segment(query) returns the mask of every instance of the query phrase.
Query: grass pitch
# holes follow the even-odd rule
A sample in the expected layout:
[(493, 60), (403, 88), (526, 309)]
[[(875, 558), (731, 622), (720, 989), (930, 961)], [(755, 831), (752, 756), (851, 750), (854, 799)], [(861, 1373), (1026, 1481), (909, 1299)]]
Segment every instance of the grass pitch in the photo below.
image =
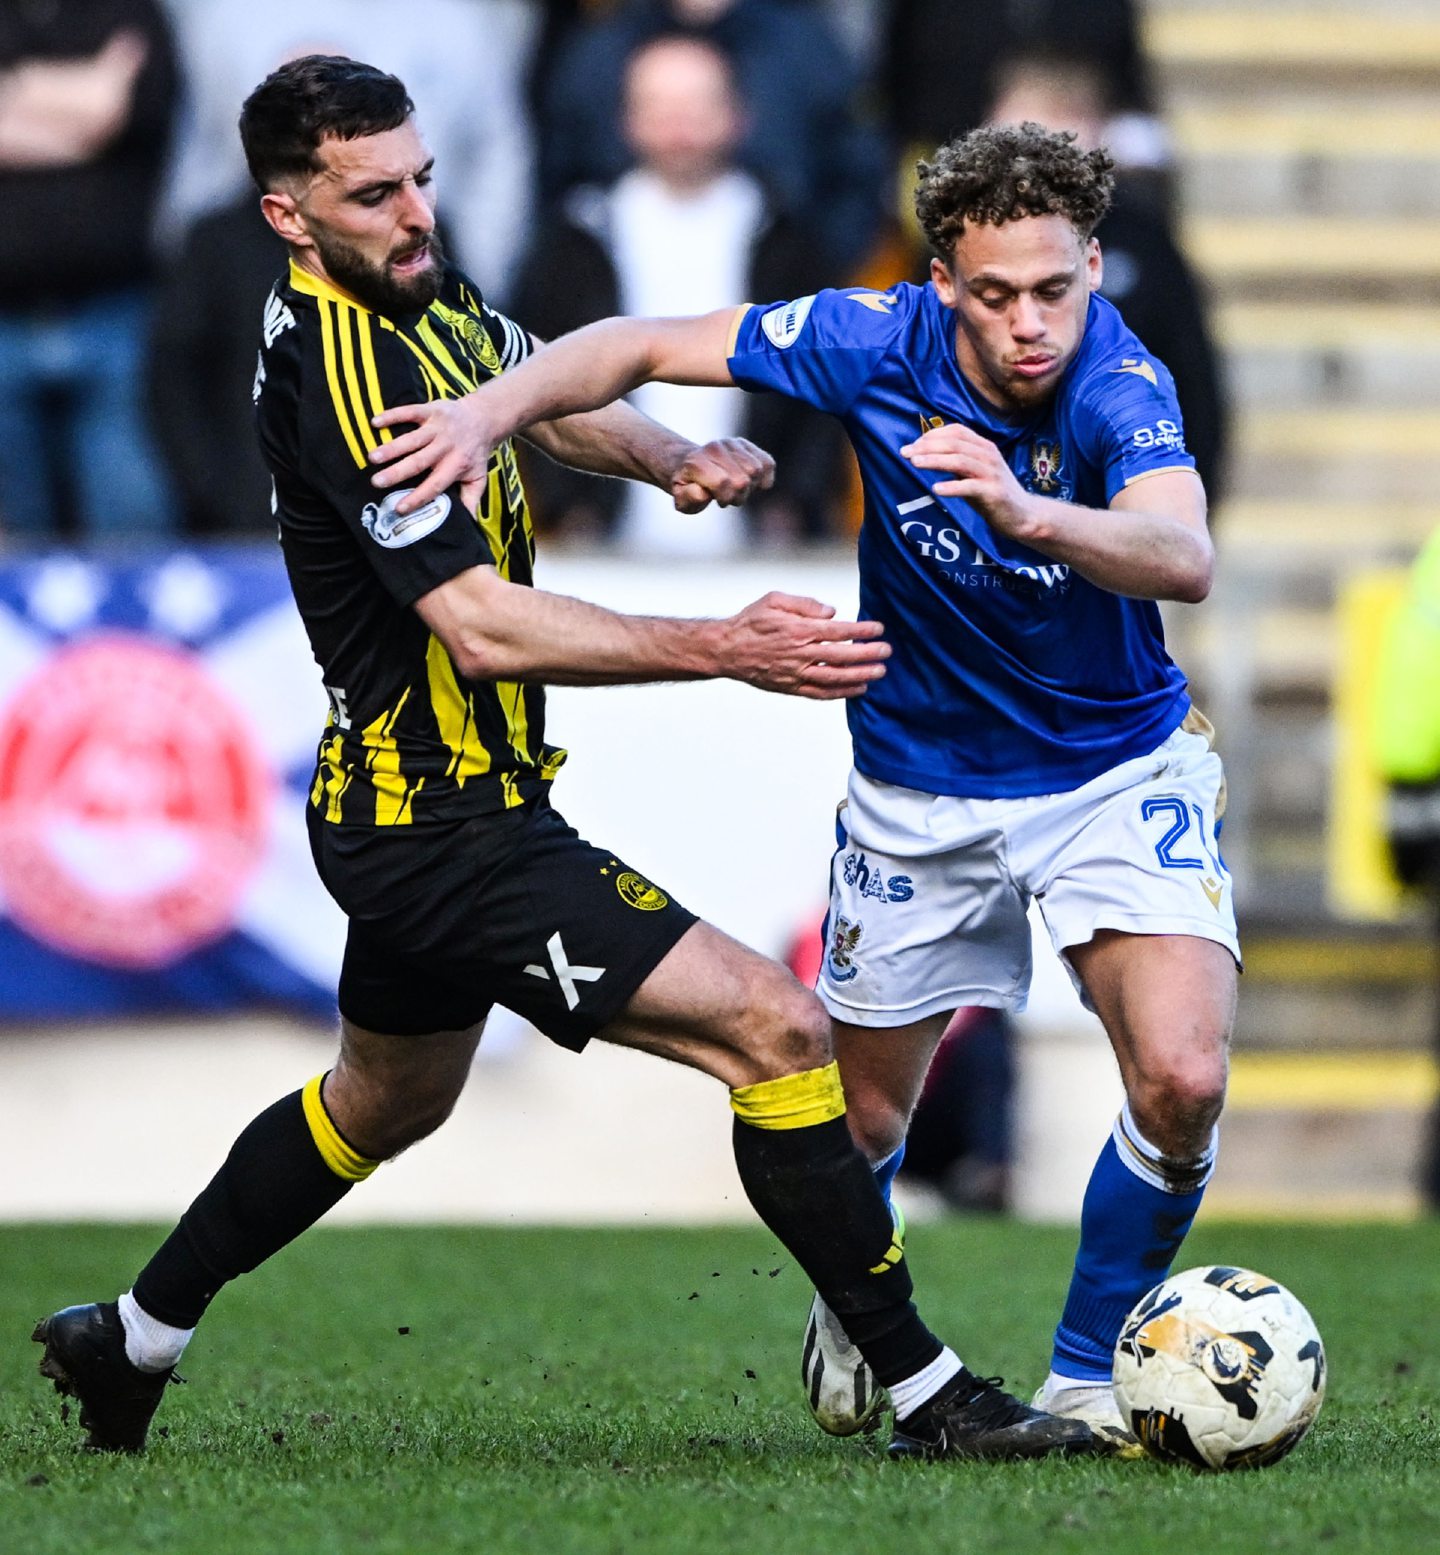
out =
[[(236, 1555), (241, 1552), (431, 1555), (453, 1551), (537, 1555), (672, 1555), (733, 1550), (752, 1555), (844, 1555), (851, 1551), (1177, 1555), (1266, 1551), (1404, 1552), (1440, 1548), (1440, 1226), (1313, 1228), (1201, 1224), (1181, 1261), (1247, 1263), (1289, 1284), (1315, 1315), (1330, 1354), (1330, 1392), (1316, 1428), (1291, 1458), (1269, 1471), (1209, 1478), (1153, 1464), (890, 1465), (876, 1440), (833, 1442), (813, 1430), (798, 1393), (798, 1342), (809, 1297), (804, 1278), (764, 1231), (318, 1230), (221, 1296), (181, 1367), (190, 1384), (170, 1390), (145, 1459), (95, 1458), (78, 1452), (78, 1428), (37, 1374), (32, 1322), (62, 1303), (114, 1296), (156, 1241), (147, 1228), (0, 1227), (0, 1551), (5, 1555)], [(1041, 1379), (1074, 1245), (1070, 1231), (956, 1221), (916, 1228), (909, 1242), (924, 1312), (976, 1369), (1004, 1373), (1023, 1395)]]

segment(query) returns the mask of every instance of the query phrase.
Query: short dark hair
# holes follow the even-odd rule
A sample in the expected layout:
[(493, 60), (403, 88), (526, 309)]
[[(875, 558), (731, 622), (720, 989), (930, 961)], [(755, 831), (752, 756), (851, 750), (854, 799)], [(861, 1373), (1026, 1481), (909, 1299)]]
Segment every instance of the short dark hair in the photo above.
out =
[(1028, 216), (1059, 214), (1067, 219), (1087, 239), (1109, 208), (1113, 189), (1113, 160), (1103, 148), (1083, 151), (1072, 132), (1055, 132), (1029, 121), (1021, 125), (980, 128), (941, 146), (930, 161), (919, 162), (915, 207), (920, 226), (937, 254), (948, 264), (967, 222), (996, 225)]
[(348, 141), (398, 128), (415, 110), (404, 85), (397, 77), (345, 56), (307, 55), (289, 61), (270, 74), (246, 99), (239, 120), (240, 134), (250, 174), (262, 191), (267, 191), (280, 179), (319, 171), (318, 146), (328, 136)]

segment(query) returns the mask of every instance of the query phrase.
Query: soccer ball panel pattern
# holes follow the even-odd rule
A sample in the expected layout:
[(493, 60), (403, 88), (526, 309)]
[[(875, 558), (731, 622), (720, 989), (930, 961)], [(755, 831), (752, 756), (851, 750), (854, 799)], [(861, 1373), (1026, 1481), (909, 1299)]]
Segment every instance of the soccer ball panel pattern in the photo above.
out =
[(1125, 1320), (1115, 1352), (1114, 1391), (1121, 1414), (1152, 1457), (1209, 1471), (1261, 1467), (1279, 1461), (1301, 1441), (1319, 1412), (1326, 1386), (1325, 1350), (1312, 1318), (1296, 1297), (1276, 1281), (1253, 1271), (1227, 1266), (1205, 1266), (1174, 1275), (1146, 1294)]

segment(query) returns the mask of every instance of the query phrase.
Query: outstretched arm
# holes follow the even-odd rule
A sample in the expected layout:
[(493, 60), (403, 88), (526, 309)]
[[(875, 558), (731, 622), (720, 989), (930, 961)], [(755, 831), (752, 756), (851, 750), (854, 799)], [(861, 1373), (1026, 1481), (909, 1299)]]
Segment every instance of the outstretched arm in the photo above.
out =
[(394, 407), (374, 418), (376, 427), (414, 422), (412, 429), (379, 446), (370, 457), (384, 467), (373, 476), (374, 484), (384, 489), (425, 478), (400, 505), (403, 512), (421, 506), (457, 481), (475, 481), (483, 475), (491, 450), (506, 438), (578, 413), (598, 411), (648, 381), (715, 386), (729, 385), (728, 351), (736, 310), (732, 308), (692, 318), (603, 320), (543, 347), (523, 362), (460, 399)]
[(821, 700), (854, 697), (883, 675), (890, 648), (880, 638), (880, 623), (835, 621), (833, 608), (811, 599), (772, 593), (722, 621), (625, 616), (579, 600), (510, 583), (489, 566), (476, 566), (462, 572), (421, 597), (415, 607), (465, 677), (474, 680), (516, 680), (581, 685), (729, 678), (767, 690)]
[(598, 410), (534, 424), (523, 436), (559, 462), (590, 473), (644, 482), (669, 491), (680, 512), (699, 512), (713, 500), (723, 507), (743, 504), (757, 491), (770, 488), (774, 479), (774, 459), (765, 451), (742, 437), (717, 439), (700, 446), (620, 401)]

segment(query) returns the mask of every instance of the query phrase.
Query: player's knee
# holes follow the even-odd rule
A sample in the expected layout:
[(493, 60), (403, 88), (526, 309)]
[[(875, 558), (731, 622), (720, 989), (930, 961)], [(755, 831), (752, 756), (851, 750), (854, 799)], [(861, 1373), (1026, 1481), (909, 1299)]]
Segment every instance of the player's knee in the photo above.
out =
[(337, 1070), (327, 1087), (326, 1102), (336, 1122), (352, 1147), (372, 1160), (388, 1160), (437, 1130), (453, 1111), (461, 1089), (442, 1077), (411, 1078), (403, 1085), (343, 1076)]
[(387, 1154), (392, 1156), (427, 1137), (438, 1129), (450, 1116), (458, 1099), (458, 1090), (437, 1090), (435, 1092), (410, 1099), (401, 1114), (394, 1120), (391, 1143)]
[(757, 1070), (757, 1078), (774, 1078), (824, 1066), (832, 1059), (831, 1020), (817, 998), (788, 973), (777, 967), (773, 976), (755, 980), (749, 990), (743, 1017), (747, 1055)]
[(1183, 1157), (1203, 1153), (1224, 1105), (1226, 1070), (1223, 1054), (1212, 1058), (1197, 1056), (1180, 1058), (1155, 1068), (1145, 1075), (1130, 1102), (1138, 1124), (1147, 1139), (1168, 1155)]
[(846, 1089), (846, 1117), (854, 1143), (871, 1163), (883, 1161), (904, 1143), (908, 1127), (908, 1113), (890, 1100), (866, 1089)]

